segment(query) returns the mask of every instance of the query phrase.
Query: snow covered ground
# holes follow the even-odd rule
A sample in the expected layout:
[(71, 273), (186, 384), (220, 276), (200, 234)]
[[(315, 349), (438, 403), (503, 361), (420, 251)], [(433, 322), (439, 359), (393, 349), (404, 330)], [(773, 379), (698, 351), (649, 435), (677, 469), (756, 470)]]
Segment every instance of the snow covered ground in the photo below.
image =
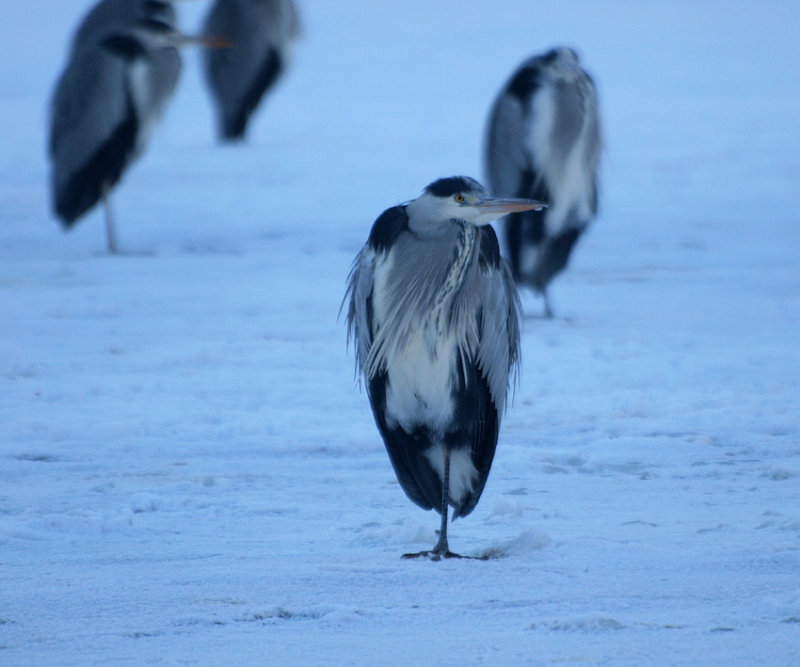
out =
[[(800, 8), (795, 1), (558, 2), (390, 0), (378, 3), (303, 0), (304, 36), (290, 74), (261, 111), (246, 146), (218, 147), (196, 53), (187, 53), (183, 81), (146, 154), (127, 175), (113, 200), (126, 257), (107, 257), (99, 209), (65, 235), (49, 212), (45, 150), (47, 103), (74, 24), (90, 4), (85, 0), (7, 2), (0, 28), (0, 604), (0, 665), (180, 662), (194, 664), (800, 664), (800, 75), (795, 61)], [(396, 483), (363, 393), (358, 391), (338, 311), (350, 262), (382, 209), (413, 197), (436, 177), (465, 173), (481, 178), (480, 149), (485, 115), (500, 84), (524, 57), (561, 42), (576, 47), (598, 82), (606, 128), (601, 215), (552, 291), (556, 320), (525, 320), (522, 377), (503, 425), (492, 474), (476, 512), (452, 526), (451, 545), (464, 553), (497, 555), (489, 561), (403, 561), (399, 554), (432, 546), (438, 517), (412, 506)], [(208, 3), (180, 5), (183, 28), (196, 29)]]

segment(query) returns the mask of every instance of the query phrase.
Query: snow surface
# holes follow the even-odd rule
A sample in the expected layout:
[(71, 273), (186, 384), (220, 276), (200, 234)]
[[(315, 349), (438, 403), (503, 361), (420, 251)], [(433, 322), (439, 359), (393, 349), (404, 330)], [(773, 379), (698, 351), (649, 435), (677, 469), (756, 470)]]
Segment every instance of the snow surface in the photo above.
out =
[[(124, 257), (107, 257), (100, 210), (64, 234), (49, 213), (45, 140), (50, 92), (85, 0), (6, 2), (0, 37), (0, 665), (180, 662), (192, 664), (800, 664), (800, 224), (800, 79), (796, 57), (800, 6), (793, 0), (757, 3), (746, 0), (635, 2), (472, 0), (303, 1), (304, 36), (290, 73), (259, 114), (246, 146), (218, 147), (196, 53), (188, 53), (180, 89), (142, 159), (128, 173), (113, 199)], [(490, 561), (404, 561), (399, 554), (432, 546), (438, 517), (415, 508), (399, 489), (354, 372), (338, 311), (349, 266), (376, 216), (439, 177), (464, 173), (481, 178), (480, 153), (484, 119), (496, 91), (522, 58), (561, 42), (576, 47), (598, 83), (606, 129), (600, 216), (551, 293), (559, 318), (525, 320), (522, 377), (503, 425), (492, 474), (476, 512), (452, 525), (451, 546), (462, 553), (495, 555)], [(184, 28), (197, 28), (207, 5), (199, 1), (179, 6)], [(535, 315), (542, 305), (529, 295), (525, 308)]]

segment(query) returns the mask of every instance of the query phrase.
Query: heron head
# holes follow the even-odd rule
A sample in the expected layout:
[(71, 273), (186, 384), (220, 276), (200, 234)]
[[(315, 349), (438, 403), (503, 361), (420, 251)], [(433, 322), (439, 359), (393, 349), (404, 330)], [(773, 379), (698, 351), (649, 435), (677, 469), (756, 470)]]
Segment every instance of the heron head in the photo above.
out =
[(508, 213), (542, 209), (547, 205), (536, 200), (509, 198), (496, 198), (491, 196), (484, 186), (474, 179), (464, 176), (457, 176), (437, 180), (426, 187), (421, 196), (408, 204), (409, 221), (412, 227), (432, 226), (456, 220), (460, 220), (478, 226), (485, 225)]
[(539, 58), (545, 72), (555, 79), (573, 80), (581, 76), (582, 72), (579, 61), (579, 57), (576, 51), (570, 48), (561, 46), (554, 48), (549, 51)]

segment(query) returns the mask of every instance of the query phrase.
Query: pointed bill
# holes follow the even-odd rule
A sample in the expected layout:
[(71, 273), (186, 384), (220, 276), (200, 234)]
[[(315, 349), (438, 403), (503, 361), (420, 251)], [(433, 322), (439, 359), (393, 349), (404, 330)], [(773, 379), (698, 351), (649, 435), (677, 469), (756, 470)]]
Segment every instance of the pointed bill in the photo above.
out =
[(534, 200), (517, 198), (489, 198), (481, 201), (475, 206), (483, 213), (491, 214), (496, 213), (498, 217), (507, 213), (520, 212), (531, 210), (541, 210), (547, 206), (546, 203)]
[(518, 213), (533, 210), (537, 211), (541, 210), (547, 206), (547, 204), (535, 200), (515, 198), (485, 198), (472, 205), (480, 214), (471, 221), (475, 224), (480, 225), (487, 224), (500, 217), (510, 213)]

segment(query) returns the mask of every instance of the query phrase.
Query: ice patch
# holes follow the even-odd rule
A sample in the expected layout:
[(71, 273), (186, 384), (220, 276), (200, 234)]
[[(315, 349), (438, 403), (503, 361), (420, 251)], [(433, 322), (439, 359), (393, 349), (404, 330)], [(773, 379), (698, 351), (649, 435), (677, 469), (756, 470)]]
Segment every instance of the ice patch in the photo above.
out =
[(496, 544), (484, 550), (479, 557), (488, 559), (497, 558), (502, 558), (512, 556), (518, 556), (527, 553), (532, 553), (547, 548), (553, 544), (552, 539), (545, 533), (534, 529), (530, 529), (525, 531), (515, 538), (509, 541)]
[[(553, 631), (562, 632), (596, 634), (621, 630), (626, 628), (627, 626), (612, 617), (598, 615), (566, 620), (559, 620), (541, 623), (541, 625)], [(528, 629), (536, 629), (539, 625), (533, 624)]]
[(304, 610), (291, 610), (281, 606), (275, 606), (238, 619), (241, 622), (268, 622), (286, 620), (314, 620), (322, 618), (329, 613), (329, 609), (321, 607), (311, 608)]

